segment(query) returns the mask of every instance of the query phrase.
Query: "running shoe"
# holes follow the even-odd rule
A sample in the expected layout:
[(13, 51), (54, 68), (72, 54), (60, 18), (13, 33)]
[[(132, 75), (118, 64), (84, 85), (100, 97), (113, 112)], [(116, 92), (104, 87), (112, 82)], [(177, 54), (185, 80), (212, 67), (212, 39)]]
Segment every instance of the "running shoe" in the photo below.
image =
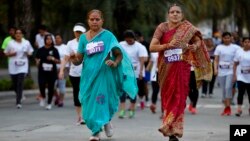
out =
[(45, 99), (41, 98), (40, 101), (39, 105), (42, 107), (46, 106), (45, 105)]
[(110, 122), (104, 125), (104, 130), (107, 137), (112, 137), (114, 133), (112, 124)]
[(129, 118), (133, 118), (135, 115), (135, 111), (134, 110), (130, 110), (129, 113)]
[(52, 109), (52, 105), (50, 104), (49, 103), (46, 107), (46, 110), (51, 110)]
[(151, 111), (154, 115), (156, 112), (156, 105), (152, 104), (151, 103), (150, 108)]
[(18, 104), (16, 105), (17, 109), (21, 109), (22, 107), (22, 105), (20, 104)]
[(125, 110), (121, 110), (119, 113), (119, 118), (124, 118), (125, 116)]

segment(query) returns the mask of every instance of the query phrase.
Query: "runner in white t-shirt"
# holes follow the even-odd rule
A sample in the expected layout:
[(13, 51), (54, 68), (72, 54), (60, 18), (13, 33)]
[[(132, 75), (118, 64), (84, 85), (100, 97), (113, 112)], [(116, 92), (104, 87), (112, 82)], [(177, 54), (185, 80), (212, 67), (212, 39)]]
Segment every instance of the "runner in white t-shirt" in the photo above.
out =
[(36, 34), (35, 39), (35, 47), (40, 48), (44, 46), (45, 45), (44, 40), (45, 35), (50, 34), (52, 35), (52, 39), (55, 44), (55, 39), (54, 35), (53, 35), (47, 31), (47, 27), (44, 25), (40, 25), (38, 29), (38, 32), (40, 32)]
[(24, 39), (23, 38), (23, 34), (21, 29), (16, 29), (15, 34), (15, 39), (10, 41), (4, 51), (5, 55), (10, 58), (9, 59), (8, 63), (9, 73), (11, 76), (12, 80), (16, 95), (16, 105), (19, 110), (22, 107), (21, 102), (22, 95), (23, 89), (23, 85), (25, 76), (28, 72), (29, 63), (28, 58), (28, 56), (31, 56), (33, 52), (33, 49), (29, 41)]
[[(250, 106), (250, 39), (249, 37), (247, 38), (243, 38), (243, 48), (239, 49), (236, 53), (234, 60), (234, 79), (232, 80), (236, 81), (237, 79), (238, 91), (238, 96), (237, 101), (238, 107), (237, 111), (236, 116), (241, 116), (242, 112), (242, 107), (245, 91), (247, 91), (249, 104)], [(250, 107), (248, 110), (248, 111), (250, 115)]]
[(158, 59), (159, 53), (157, 52), (154, 52), (150, 53), (150, 59), (148, 64), (146, 70), (150, 72), (150, 78), (152, 89), (152, 95), (150, 109), (152, 113), (156, 113), (156, 105), (158, 97), (159, 90), (158, 77), (158, 69), (157, 65), (158, 63)]
[[(135, 35), (133, 31), (132, 30), (128, 30), (124, 32), (124, 37), (125, 41), (120, 42), (120, 44), (126, 52), (130, 58), (133, 66), (134, 68), (135, 75), (137, 79), (137, 83), (139, 91), (138, 90), (138, 94), (141, 100), (146, 93), (144, 87), (144, 82), (143, 78), (145, 75), (145, 68), (144, 64), (148, 57), (147, 51), (145, 47), (142, 44), (135, 40)], [(120, 108), (119, 118), (124, 118), (125, 116), (125, 111), (126, 107), (125, 103), (127, 95), (127, 94), (124, 93), (120, 98), (120, 103), (121, 101)], [(134, 117), (135, 112), (135, 108), (136, 98), (134, 99), (130, 99), (131, 104), (130, 107), (129, 116), (130, 118)]]
[(233, 63), (234, 63), (233, 59), (236, 53), (236, 52), (239, 48), (240, 47), (236, 45), (231, 43), (231, 33), (227, 32), (224, 32), (222, 35), (223, 44), (218, 45), (214, 53), (215, 57), (214, 64), (214, 74), (217, 75), (218, 73), (218, 77), (221, 88), (222, 88), (223, 100), (225, 106), (224, 111), (220, 114), (223, 115), (231, 115), (231, 107), (230, 107), (232, 96), (232, 92), (233, 82), (232, 84), (233, 76)]
[[(58, 94), (57, 90), (55, 90), (56, 92), (56, 96), (55, 94), (56, 98), (55, 103), (58, 107), (63, 107), (64, 96), (66, 92), (66, 79), (68, 75), (69, 65), (69, 64), (68, 62), (65, 66), (64, 74), (64, 78), (62, 79), (57, 79), (56, 84), (56, 89), (58, 88), (59, 92)], [(67, 46), (62, 42), (62, 38), (61, 35), (57, 34), (55, 37), (55, 47), (58, 51), (60, 56), (60, 60), (62, 61), (64, 57), (67, 53)], [(57, 65), (58, 73), (60, 69), (60, 66), (62, 65), (58, 64)]]
[[(82, 68), (82, 63), (79, 65), (75, 65), (72, 63), (71, 63), (69, 73), (69, 77), (73, 88), (73, 92), (74, 104), (76, 109), (77, 117), (77, 125), (84, 124), (85, 124), (82, 117), (80, 116), (82, 115), (81, 112), (82, 112), (81, 108), (81, 104), (78, 98), (80, 81), (81, 74)], [(64, 73), (65, 65), (69, 62), (71, 62), (70, 57), (73, 55), (75, 55), (77, 53), (78, 47), (79, 38), (82, 33), (86, 32), (86, 30), (83, 24), (81, 23), (76, 23), (73, 29), (75, 39), (68, 41), (67, 46), (67, 50), (63, 60), (62, 61), (59, 74), (59, 79), (63, 79), (64, 77)]]

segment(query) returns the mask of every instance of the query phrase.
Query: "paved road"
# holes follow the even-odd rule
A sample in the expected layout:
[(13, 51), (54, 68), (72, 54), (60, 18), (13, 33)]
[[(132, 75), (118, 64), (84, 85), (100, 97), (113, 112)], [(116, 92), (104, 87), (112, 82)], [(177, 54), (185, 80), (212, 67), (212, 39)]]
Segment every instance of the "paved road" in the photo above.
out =
[[(4, 97), (0, 98), (0, 141), (79, 141), (88, 141), (90, 133), (86, 126), (76, 126), (75, 124), (76, 118), (73, 103), (71, 91), (68, 91), (66, 98), (65, 105), (63, 108), (53, 107), (52, 110), (48, 111), (38, 106), (38, 101), (35, 100), (35, 94), (38, 91), (25, 91), (27, 99), (23, 103), (23, 108), (20, 110), (16, 109), (14, 104), (15, 102), (13, 92), (5, 93), (0, 93), (0, 97), (7, 94), (13, 96)], [(200, 99), (198, 106), (198, 115), (192, 115), (186, 111), (185, 115), (184, 136), (180, 141), (229, 141), (229, 125), (234, 124), (249, 124), (250, 118), (247, 112), (248, 105), (244, 105), (243, 116), (239, 118), (232, 116), (223, 117), (219, 115), (223, 108), (220, 101), (219, 88), (215, 88), (215, 96), (212, 98), (206, 98)], [(137, 109), (135, 118), (131, 119), (126, 118), (124, 119), (119, 119), (116, 114), (112, 121), (115, 129), (115, 134), (111, 139), (107, 139), (102, 132), (102, 141), (165, 141), (169, 139), (163, 137), (157, 130), (161, 123), (159, 118), (160, 114), (159, 107), (156, 114), (151, 114), (150, 110), (147, 108), (144, 110)], [(236, 107), (233, 107), (233, 111), (236, 112)], [(246, 100), (244, 103), (248, 103)]]

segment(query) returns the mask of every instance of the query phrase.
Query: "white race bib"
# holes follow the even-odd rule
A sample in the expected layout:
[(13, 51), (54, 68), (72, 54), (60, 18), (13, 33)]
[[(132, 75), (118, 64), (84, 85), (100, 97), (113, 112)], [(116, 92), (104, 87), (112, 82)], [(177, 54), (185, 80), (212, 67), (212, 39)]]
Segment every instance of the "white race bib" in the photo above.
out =
[(44, 63), (42, 65), (43, 70), (46, 71), (52, 71), (53, 65), (54, 64), (50, 64)]
[(244, 74), (250, 74), (250, 66), (241, 66), (241, 73)]
[(171, 49), (164, 51), (165, 62), (168, 63), (170, 63), (180, 61), (182, 60), (182, 49)]
[(98, 53), (103, 51), (104, 49), (104, 42), (102, 41), (98, 41), (100, 42), (92, 42), (88, 43), (86, 47), (87, 53), (87, 55), (90, 55)]
[(18, 66), (24, 66), (25, 65), (25, 61), (21, 59), (17, 59), (16, 61), (15, 59), (15, 65)]
[(219, 64), (219, 67), (222, 69), (230, 69), (230, 62), (221, 61)]

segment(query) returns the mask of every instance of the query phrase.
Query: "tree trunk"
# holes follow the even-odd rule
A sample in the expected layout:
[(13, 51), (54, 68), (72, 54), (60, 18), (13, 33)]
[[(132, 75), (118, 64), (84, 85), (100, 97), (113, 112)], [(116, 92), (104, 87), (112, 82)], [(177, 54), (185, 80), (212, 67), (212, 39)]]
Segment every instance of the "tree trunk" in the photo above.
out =
[(30, 39), (30, 35), (32, 27), (32, 23), (33, 15), (31, 4), (32, 0), (20, 0), (16, 1), (16, 11), (17, 13), (16, 22), (18, 26), (19, 27), (20, 27), (24, 30), (26, 34), (25, 38)]
[(218, 31), (218, 19), (216, 13), (214, 13), (212, 17), (212, 32), (214, 33)]
[(30, 39), (31, 44), (34, 44), (35, 40), (35, 35), (36, 35), (38, 31), (37, 30), (39, 26), (40, 24), (41, 26), (42, 20), (42, 4), (41, 0), (32, 0), (32, 10), (34, 14), (33, 17), (34, 15), (34, 25), (32, 29), (31, 28)]
[(16, 0), (8, 0), (8, 27), (15, 26), (15, 12), (14, 7), (15, 3), (14, 5), (15, 1)]

